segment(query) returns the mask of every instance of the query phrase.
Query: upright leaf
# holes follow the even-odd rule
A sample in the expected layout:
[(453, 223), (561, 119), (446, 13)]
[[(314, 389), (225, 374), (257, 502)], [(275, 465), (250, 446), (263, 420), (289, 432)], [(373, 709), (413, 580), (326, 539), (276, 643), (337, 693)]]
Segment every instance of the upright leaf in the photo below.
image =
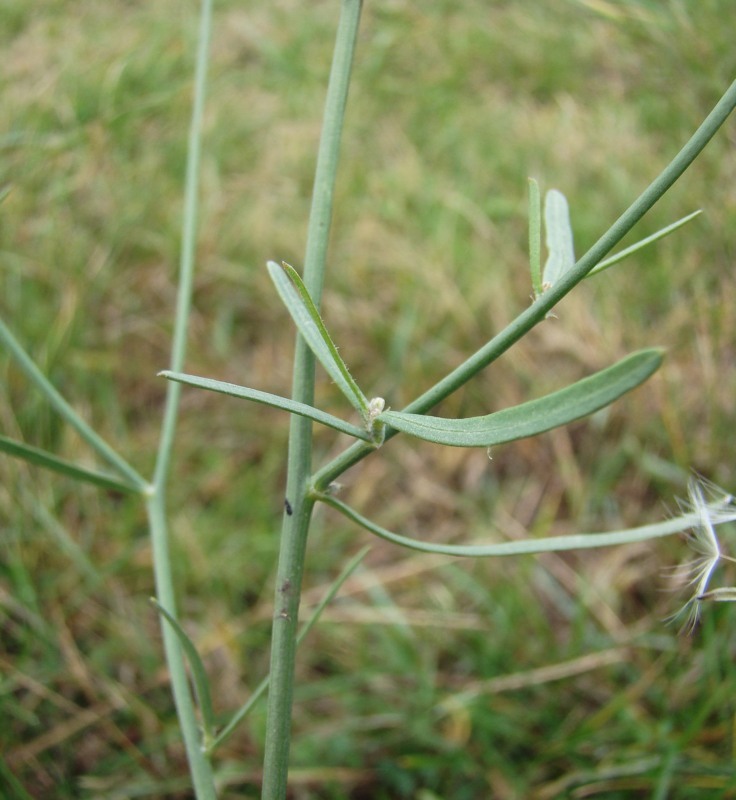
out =
[(487, 415), (463, 419), (452, 419), (390, 411), (384, 411), (379, 418), (392, 428), (424, 440), (447, 445), (465, 447), (491, 446), (535, 435), (571, 422), (606, 406), (650, 377), (662, 363), (663, 355), (661, 349), (648, 349), (631, 354), (614, 365), (558, 391), (537, 399)]
[(653, 234), (643, 239), (603, 260), (588, 273), (588, 277), (599, 273), (607, 269), (645, 247), (672, 233), (701, 214), (703, 210), (696, 210), (696, 211), (659, 230)]
[(369, 402), (350, 374), (335, 345), (306, 287), (297, 272), (288, 264), (279, 265), (271, 260), (268, 264), (269, 273), (280, 296), (301, 334), (314, 354), (343, 393), (365, 420), (369, 418)]
[(543, 294), (543, 288), (541, 268), (541, 204), (539, 186), (535, 179), (529, 177), (528, 181), (529, 191), (529, 254), (532, 285), (535, 297)]
[(575, 262), (573, 236), (569, 215), (568, 203), (564, 195), (556, 189), (551, 189), (545, 195), (545, 218), (546, 240), (548, 251), (548, 258), (545, 265), (542, 284), (544, 289), (551, 287), (574, 266)]

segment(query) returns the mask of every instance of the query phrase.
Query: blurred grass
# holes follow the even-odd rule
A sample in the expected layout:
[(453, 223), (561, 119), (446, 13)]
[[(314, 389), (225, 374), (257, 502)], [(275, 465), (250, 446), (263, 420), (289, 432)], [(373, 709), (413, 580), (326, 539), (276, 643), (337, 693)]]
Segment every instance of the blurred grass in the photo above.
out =
[[(530, 291), (526, 257), (526, 177), (563, 190), (570, 201), (578, 252), (582, 252), (676, 152), (736, 73), (729, 0), (424, 3), (367, 4), (350, 101), (324, 312), (351, 370), (369, 392), (400, 408), (525, 307)], [(696, 637), (684, 640), (662, 622), (677, 606), (661, 570), (684, 554), (677, 542), (600, 552), (476, 564), (441, 561), (376, 544), (362, 573), (351, 580), (301, 653), (295, 717), (293, 798), (443, 798), (734, 797), (733, 615), (728, 607), (712, 609)], [(196, 10), (193, 3), (7, 1), (0, 7), (2, 184), (12, 189), (0, 208), (1, 313), (74, 405), (145, 474), (151, 465), (157, 437), (172, 316)], [(662, 517), (692, 467), (732, 489), (735, 322), (733, 307), (736, 161), (732, 120), (686, 176), (635, 232), (639, 238), (700, 206), (706, 213), (676, 236), (579, 288), (548, 321), (441, 410), (471, 415), (540, 395), (645, 344), (668, 346), (662, 374), (609, 411), (579, 425), (484, 454), (397, 441), (346, 476), (345, 496), (395, 530), (446, 540), (521, 536), (637, 524)], [(0, 795), (10, 798), (186, 798), (186, 773), (160, 652), (144, 514), (134, 500), (101, 494), (4, 458), (0, 462), (2, 657)], [(263, 268), (268, 257), (300, 263), (337, 3), (239, 3), (217, 2), (203, 178), (203, 209), (189, 371), (287, 393), (293, 335)], [(277, 412), (187, 391), (179, 434), (171, 508), (176, 564), (186, 625), (205, 655), (221, 712), (238, 707), (265, 673), (287, 423)], [(0, 430), (79, 461), (91, 458), (3, 358)], [(305, 604), (313, 604), (366, 536), (323, 511), (311, 537)], [(219, 753), (224, 798), (256, 798), (263, 729), (261, 709)], [(331, 434), (319, 434), (318, 458), (340, 451)], [(321, 401), (343, 414), (339, 399), (323, 379)]]

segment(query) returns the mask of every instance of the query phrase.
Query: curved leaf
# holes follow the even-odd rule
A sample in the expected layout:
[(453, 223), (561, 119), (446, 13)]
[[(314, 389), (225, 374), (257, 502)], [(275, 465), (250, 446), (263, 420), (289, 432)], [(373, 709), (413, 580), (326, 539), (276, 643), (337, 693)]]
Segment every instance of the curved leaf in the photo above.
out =
[(363, 428), (351, 424), (311, 406), (276, 395), (226, 382), (166, 370), (157, 374), (161, 377), (184, 384), (220, 393), (281, 409), (307, 418), (364, 441), (372, 441), (370, 434)]
[(318, 499), (337, 510), (354, 522), (383, 539), (417, 551), (456, 557), (498, 557), (595, 548), (633, 543), (680, 533), (698, 524), (698, 514), (690, 513), (660, 522), (624, 530), (596, 533), (586, 533), (476, 545), (458, 545), (435, 543), (417, 540), (394, 533), (378, 525), (333, 496), (320, 494)]
[(394, 429), (421, 439), (441, 444), (464, 447), (491, 446), (535, 435), (571, 422), (606, 406), (650, 377), (662, 363), (663, 355), (661, 349), (646, 349), (630, 355), (612, 366), (556, 392), (528, 402), (484, 416), (461, 419), (451, 419), (390, 411), (383, 412), (378, 418)]
[(201, 715), (201, 721), (203, 737), (203, 748), (207, 749), (214, 738), (215, 730), (215, 719), (208, 678), (204, 665), (195, 645), (186, 633), (176, 618), (161, 605), (156, 598), (151, 597), (150, 601), (171, 627), (182, 647), (190, 664), (192, 679)]
[(284, 262), (280, 265), (270, 260), (267, 266), (276, 288), (299, 331), (316, 357), (322, 364), (332, 379), (355, 408), (367, 419), (369, 414), (368, 401), (350, 374), (327, 330), (321, 317), (305, 285), (294, 268)]

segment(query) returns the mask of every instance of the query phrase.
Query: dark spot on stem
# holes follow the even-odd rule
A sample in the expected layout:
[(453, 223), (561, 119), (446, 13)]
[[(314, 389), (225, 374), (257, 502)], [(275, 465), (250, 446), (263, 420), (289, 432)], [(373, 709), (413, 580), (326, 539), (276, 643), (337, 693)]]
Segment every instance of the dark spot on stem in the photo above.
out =
[(293, 509), (288, 499), (289, 498), (285, 498), (284, 503), (285, 510), (287, 515), (290, 516), (293, 514)]

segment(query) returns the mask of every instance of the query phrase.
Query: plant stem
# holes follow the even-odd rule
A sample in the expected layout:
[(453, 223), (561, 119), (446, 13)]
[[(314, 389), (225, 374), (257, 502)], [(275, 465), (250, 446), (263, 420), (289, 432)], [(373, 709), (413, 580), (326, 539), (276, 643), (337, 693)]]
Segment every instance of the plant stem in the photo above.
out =
[[(370, 549), (367, 545), (349, 560), (337, 578), (330, 587), (328, 591), (315, 608), (311, 616), (302, 627), (296, 639), (297, 646), (301, 643), (315, 624), (326, 607), (334, 598), (344, 583), (354, 571)], [(227, 724), (217, 735), (209, 747), (210, 753), (226, 741), (250, 711), (267, 689), (270, 683), (270, 675), (267, 675), (253, 691), (248, 700), (233, 716)]]
[[(193, 104), (188, 143), (178, 291), (170, 364), (170, 369), (177, 372), (182, 370), (186, 353), (187, 336), (193, 281), (198, 205), (199, 168), (212, 10), (212, 0), (202, 0), (200, 15)], [(169, 381), (154, 474), (153, 490), (147, 501), (147, 508), (153, 552), (153, 564), (157, 601), (173, 619), (177, 619), (176, 602), (166, 520), (166, 491), (180, 403), (181, 384)], [(165, 654), (180, 727), (184, 741), (195, 794), (197, 800), (216, 800), (216, 791), (211, 766), (203, 751), (192, 695), (188, 681), (183, 651), (173, 627), (161, 615), (161, 623)]]
[(323, 117), (323, 123), (318, 153), (307, 237), (303, 281), (316, 306), (320, 307), (331, 224), (335, 181), (337, 171), (345, 110), (362, 4), (362, 0), (342, 0), (341, 8)]
[[(292, 416), (290, 431), (287, 482), (287, 512), (283, 517), (279, 560), (276, 583), (262, 796), (263, 800), (283, 800), (287, 787), (297, 629), (306, 543), (314, 500), (306, 492), (311, 469), (312, 423), (307, 418)], [(362, 0), (342, 0), (323, 119), (323, 125), (317, 161), (304, 264), (304, 282), (316, 306), (320, 306), (332, 214), (335, 182), (347, 95), (362, 4)], [(313, 405), (315, 363), (311, 352), (300, 335), (296, 338), (292, 400)]]
[[(538, 323), (546, 318), (548, 312), (586, 276), (620, 241), (682, 175), (708, 143), (736, 106), (736, 81), (734, 81), (690, 139), (670, 163), (644, 191), (578, 261), (575, 266), (552, 287), (541, 295), (511, 323), (455, 369), (402, 410), (411, 413), (425, 413), (456, 391), (513, 345)], [(313, 476), (313, 486), (318, 491), (323, 491), (346, 470), (373, 452), (373, 448), (357, 441)], [(387, 427), (385, 441), (394, 436), (397, 432)]]
[[(169, 370), (175, 372), (182, 372), (186, 353), (188, 328), (192, 297), (195, 252), (197, 233), (198, 199), (200, 173), (202, 125), (204, 109), (213, 0), (202, 0), (195, 77), (194, 98), (188, 140), (179, 274), (174, 328)], [(166, 402), (154, 476), (154, 484), (159, 487), (168, 477), (182, 386), (170, 380), (167, 384)]]
[[(164, 647), (171, 685), (180, 728), (184, 742), (196, 800), (216, 800), (216, 791), (210, 762), (204, 753), (181, 645), (172, 626), (161, 615), (161, 624)], [(156, 595), (157, 601), (174, 619), (176, 606), (173, 577), (171, 570), (164, 497), (162, 492), (157, 491), (148, 499), (146, 504), (152, 544)]]

